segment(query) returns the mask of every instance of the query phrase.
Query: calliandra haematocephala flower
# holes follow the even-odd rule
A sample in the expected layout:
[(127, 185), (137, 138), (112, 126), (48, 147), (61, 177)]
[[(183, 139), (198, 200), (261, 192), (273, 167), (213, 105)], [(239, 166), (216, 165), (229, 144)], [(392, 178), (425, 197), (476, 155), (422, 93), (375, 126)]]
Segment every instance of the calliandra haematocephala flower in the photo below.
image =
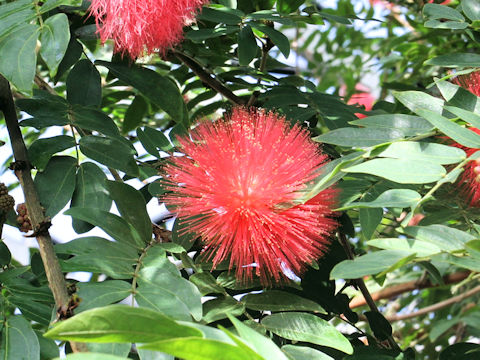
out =
[(166, 186), (171, 192), (163, 198), (167, 206), (172, 206), (189, 231), (199, 235), (204, 243), (204, 257), (213, 260), (214, 267), (227, 258), (230, 262), (230, 269), (236, 268), (236, 280), (246, 282), (252, 279), (254, 270), (264, 285), (281, 282), (286, 278), (286, 270), (300, 276), (307, 265), (321, 256), (329, 243), (329, 237), (338, 225), (331, 209), (335, 207), (337, 191), (333, 189), (326, 189), (305, 203), (298, 201), (309, 184), (316, 177), (327, 158), (310, 138), (308, 131), (297, 125), (292, 126), (284, 117), (273, 112), (235, 107), (227, 120), (203, 123), (194, 129), (190, 138), (180, 138), (180, 150), (185, 156), (173, 156), (165, 169)]
[(199, 10), (209, 0), (91, 0), (90, 14), (94, 16), (102, 44), (108, 39), (114, 39), (114, 52), (129, 55), (132, 59), (156, 52), (164, 53), (168, 49), (179, 43), (183, 38), (183, 27), (192, 21)]

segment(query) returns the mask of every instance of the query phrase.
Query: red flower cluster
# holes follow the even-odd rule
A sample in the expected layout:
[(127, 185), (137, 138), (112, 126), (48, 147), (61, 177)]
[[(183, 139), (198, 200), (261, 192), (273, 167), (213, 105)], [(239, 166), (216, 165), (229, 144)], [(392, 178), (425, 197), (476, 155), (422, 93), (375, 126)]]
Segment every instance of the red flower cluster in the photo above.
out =
[(454, 83), (468, 90), (477, 96), (480, 96), (480, 71), (476, 71), (468, 74), (456, 76), (452, 81)]
[[(353, 94), (348, 101), (347, 104), (352, 105), (357, 105), (364, 106), (365, 111), (370, 111), (375, 103), (375, 99), (368, 88), (359, 83), (355, 87), (356, 93)], [(361, 113), (354, 113), (359, 118), (364, 118), (368, 116)]]
[(329, 241), (328, 237), (337, 226), (331, 210), (335, 205), (336, 190), (327, 189), (304, 204), (293, 205), (309, 182), (318, 176), (318, 171), (327, 158), (310, 139), (308, 132), (297, 125), (291, 127), (285, 118), (271, 112), (235, 108), (228, 120), (200, 124), (192, 133), (192, 139), (184, 138), (180, 140), (182, 156), (171, 157), (171, 162), (165, 169), (168, 190), (173, 191), (163, 199), (168, 206), (175, 206), (177, 214), (187, 225), (188, 231), (198, 234), (204, 242), (207, 259), (213, 259), (214, 266), (230, 256), (230, 268), (236, 267), (236, 276), (239, 281), (251, 280), (254, 270), (265, 286), (285, 279), (285, 271), (293, 271), (297, 276), (302, 273), (306, 266), (321, 255)]
[(102, 43), (111, 38), (115, 41), (114, 51), (129, 55), (132, 59), (158, 51), (162, 53), (182, 40), (183, 26), (187, 24), (194, 18), (195, 14), (208, 0), (129, 0), (92, 0), (89, 13), (95, 17), (97, 27)]

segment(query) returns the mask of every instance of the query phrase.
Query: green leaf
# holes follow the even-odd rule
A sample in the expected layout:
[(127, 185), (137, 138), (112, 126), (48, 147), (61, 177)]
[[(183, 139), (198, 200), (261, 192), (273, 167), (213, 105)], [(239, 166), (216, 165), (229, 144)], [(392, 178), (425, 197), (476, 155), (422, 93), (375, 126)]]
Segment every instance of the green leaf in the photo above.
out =
[(139, 171), (133, 156), (135, 152), (132, 148), (125, 144), (123, 138), (111, 137), (89, 136), (84, 136), (79, 140), (80, 149), (86, 156), (103, 164), (109, 167), (120, 170), (132, 176), (137, 176)]
[(227, 24), (228, 25), (235, 25), (239, 24), (243, 19), (235, 13), (231, 9), (223, 7), (216, 8), (212, 7), (203, 7), (201, 14), (197, 18), (201, 20), (211, 21), (211, 22)]
[(203, 272), (199, 273), (195, 273), (189, 277), (189, 281), (196, 285), (200, 292), (202, 296), (213, 293), (222, 294), (224, 293), (224, 288), (217, 284), (215, 277), (211, 273), (207, 272)]
[[(455, 84), (448, 81), (436, 81), (437, 88), (439, 89), (442, 95), (449, 105), (455, 106), (465, 110), (476, 112), (480, 112), (480, 98), (479, 98), (471, 92), (458, 85)], [(446, 108), (446, 106), (443, 107)]]
[(479, 128), (480, 126), (480, 115), (477, 114), (473, 112), (456, 107), (450, 106), (445, 106), (444, 109), (454, 114), (463, 120), (469, 123), (473, 126)]
[(376, 338), (383, 341), (388, 339), (387, 338), (392, 335), (392, 326), (388, 321), (380, 312), (376, 311), (366, 311), (364, 313), (368, 320), (368, 322)]
[(149, 100), (167, 113), (175, 122), (188, 124), (188, 114), (184, 112), (184, 103), (183, 98), (176, 84), (170, 78), (163, 76), (152, 70), (143, 67), (131, 66), (124, 64), (111, 63), (103, 61), (97, 61), (96, 64), (106, 67), (120, 80), (137, 89)]
[(464, 146), (472, 148), (480, 148), (480, 136), (474, 132), (459, 125), (451, 121), (447, 118), (428, 110), (420, 109), (416, 112), (429, 121), (433, 125), (441, 131), (452, 139)]
[(261, 23), (259, 23), (252, 21), (250, 23), (252, 27), (258, 30), (266, 35), (278, 48), (285, 58), (288, 58), (290, 53), (290, 42), (288, 38), (282, 33), (278, 31), (273, 28)]
[(379, 239), (374, 239), (367, 241), (367, 245), (387, 250), (396, 250), (409, 251), (412, 253), (416, 253), (418, 257), (427, 257), (438, 253), (442, 251), (441, 248), (432, 243), (424, 241), (418, 240), (399, 238), (383, 238)]
[(144, 244), (146, 244), (150, 242), (152, 238), (152, 223), (146, 209), (146, 204), (143, 196), (140, 192), (129, 185), (122, 182), (114, 181), (107, 181), (107, 187), (111, 197), (114, 200), (122, 218), (127, 221), (130, 225), (136, 229)]
[(66, 81), (67, 91), (67, 99), (70, 104), (76, 104), (86, 106), (91, 106), (96, 107), (100, 106), (102, 98), (101, 77), (98, 71), (89, 59), (83, 59), (78, 61), (69, 74)]
[(440, 99), (419, 91), (405, 91), (403, 92), (393, 92), (394, 96), (405, 106), (410, 110), (415, 113), (420, 109), (424, 109), (429, 110), (436, 113), (441, 114), (443, 110), (444, 101)]
[(434, 128), (429, 122), (420, 117), (416, 116), (400, 114), (386, 114), (384, 115), (376, 115), (349, 122), (351, 124), (364, 127), (371, 128), (371, 129), (378, 128), (392, 130), (396, 130), (402, 132), (404, 136), (414, 136), (426, 133)]
[(341, 128), (330, 131), (317, 137), (313, 138), (314, 141), (342, 146), (355, 147), (368, 147), (404, 138), (404, 133), (396, 129), (384, 129), (358, 128), (349, 127), (347, 128)]
[(0, 241), (0, 265), (2, 266), (9, 265), (12, 257), (11, 258), (11, 253), (8, 248), (3, 241)]
[(321, 318), (311, 314), (296, 312), (289, 312), (285, 313), (278, 313), (265, 317), (261, 322), (268, 330), (284, 338), (296, 341), (304, 341), (319, 345), (333, 348), (349, 354), (353, 354), (353, 349), (349, 341), (332, 325)]
[(76, 312), (77, 314), (83, 311), (112, 304), (113, 303), (123, 300), (131, 294), (132, 286), (128, 282), (119, 280), (108, 280), (101, 282), (77, 283), (77, 295), (81, 300)]
[(230, 315), (228, 316), (241, 338), (247, 342), (253, 350), (254, 350), (265, 359), (273, 358), (277, 360), (288, 360), (288, 359), (271, 339), (268, 338), (257, 332), (234, 317)]
[(460, 360), (468, 360), (476, 358), (480, 355), (480, 345), (475, 343), (462, 342), (464, 343), (458, 343), (451, 345), (447, 347), (440, 353), (439, 360), (453, 360), (451, 359)]
[(17, 1), (6, 3), (0, 4), (0, 37), (2, 37), (10, 32), (17, 27), (19, 27), (29, 22), (35, 18), (35, 11), (30, 0), (17, 0)]
[(278, 11), (285, 14), (289, 14), (297, 10), (304, 2), (303, 0), (277, 0), (276, 7)]
[(426, 4), (423, 8), (423, 13), (424, 17), (437, 20), (442, 19), (451, 20), (464, 21), (465, 19), (461, 14), (461, 13), (454, 9), (447, 6), (440, 5), (436, 4)]
[(54, 136), (54, 137), (38, 139), (32, 143), (28, 150), (28, 156), (31, 163), (39, 170), (44, 170), (48, 162), (53, 155), (57, 153), (75, 146), (75, 140), (73, 137), (64, 135)]
[(175, 220), (174, 225), (172, 231), (172, 242), (181, 245), (184, 249), (188, 251), (193, 245), (194, 240), (197, 238), (197, 235), (193, 233), (188, 231), (188, 225), (185, 225), (181, 219), (177, 217)]
[(123, 219), (116, 215), (100, 209), (94, 208), (70, 208), (62, 214), (69, 215), (73, 217), (87, 222), (102, 229), (103, 230), (114, 239), (120, 242), (134, 246), (142, 246), (143, 244), (135, 230)]
[(22, 316), (16, 315), (17, 316), (12, 316), (7, 319), (2, 330), (0, 349), (0, 359), (5, 360), (40, 360), (40, 348), (38, 340), (30, 325)]
[[(80, 165), (77, 172), (75, 190), (73, 194), (70, 208), (77, 207), (84, 208), (89, 207), (107, 211), (109, 210), (112, 204), (112, 200), (109, 196), (108, 191), (105, 186), (105, 181), (107, 178), (103, 171), (95, 164), (90, 162), (85, 162)], [(74, 218), (72, 221), (72, 226), (77, 233), (83, 233), (90, 230), (94, 227), (87, 222)]]
[(326, 313), (322, 307), (313, 301), (301, 297), (292, 293), (276, 290), (267, 290), (263, 292), (256, 294), (251, 293), (242, 298), (242, 302), (245, 302), (246, 307), (253, 310), (264, 311), (290, 311), (294, 310), (299, 311), (309, 311), (317, 313)]
[(419, 161), (412, 159), (373, 159), (360, 164), (352, 166), (341, 170), (348, 173), (364, 173), (379, 176), (395, 182), (416, 184), (429, 183), (437, 181), (443, 178), (447, 172), (441, 165), (423, 161)]
[(258, 47), (257, 44), (256, 39), (250, 26), (247, 23), (240, 31), (238, 35), (238, 57), (240, 65), (247, 66), (255, 57), (258, 51)]
[(476, 237), (466, 232), (443, 225), (431, 225), (427, 226), (411, 226), (404, 229), (405, 233), (419, 240), (431, 243), (440, 248), (441, 250), (451, 252), (451, 251), (462, 250), (468, 241), (476, 239)]
[(116, 356), (103, 353), (97, 353), (89, 352), (87, 353), (79, 353), (69, 354), (64, 358), (56, 358), (53, 360), (129, 360), (130, 358)]
[(480, 67), (480, 55), (473, 53), (452, 53), (454, 54), (441, 55), (428, 60), (424, 62), (425, 65), (429, 65), (447, 67), (453, 68), (462, 67)]
[(341, 208), (341, 210), (356, 208), (372, 208), (395, 207), (402, 208), (414, 206), (421, 198), (420, 194), (413, 190), (407, 189), (392, 189), (384, 192), (380, 195), (374, 200), (370, 202), (360, 202), (352, 203), (348, 205)]
[(304, 346), (290, 345), (284, 345), (281, 349), (293, 360), (303, 360), (307, 359), (312, 360), (333, 360), (333, 358), (324, 353), (312, 348)]
[(77, 166), (77, 161), (75, 158), (64, 156), (55, 156), (50, 159), (44, 171), (38, 173), (35, 178), (35, 185), (42, 205), (46, 210), (45, 212), (46, 216), (52, 217), (65, 207), (72, 197), (75, 187), (75, 174)]
[(259, 360), (259, 357), (252, 357), (251, 354), (237, 346), (216, 340), (190, 337), (192, 338), (182, 338), (149, 343), (138, 347), (141, 349), (147, 349), (161, 351), (185, 360), (208, 360), (217, 359), (240, 360)]
[(205, 28), (197, 30), (191, 30), (185, 33), (185, 37), (190, 40), (194, 42), (200, 43), (204, 41), (209, 39), (216, 38), (227, 35), (234, 32), (238, 31), (238, 26), (229, 26), (221, 25), (214, 28)]
[(166, 136), (162, 132), (146, 126), (143, 130), (139, 128), (137, 130), (137, 135), (140, 141), (147, 152), (156, 157), (160, 159), (159, 148), (166, 151), (171, 150), (172, 146), (170, 142)]
[(19, 91), (31, 93), (36, 69), (36, 54), (35, 52), (39, 30), (38, 25), (30, 24), (25, 24), (6, 35), (0, 38), (0, 52), (3, 56), (0, 56), (0, 73), (16, 87)]
[[(19, 293), (8, 297), (9, 303), (16, 307), (18, 307), (22, 313), (23, 316), (29, 320), (32, 320), (36, 322), (45, 326), (49, 325), (51, 320), (51, 316), (53, 309), (53, 304), (47, 304), (36, 300), (35, 294), (29, 294), (28, 290), (23, 293)], [(7, 287), (8, 288), (15, 294), (15, 289), (11, 289), (8, 285)]]
[(471, 20), (473, 21), (480, 20), (480, 3), (476, 0), (462, 0), (461, 2), (461, 6), (462, 10), (467, 17)]
[(202, 317), (202, 312), (201, 295), (196, 286), (187, 280), (182, 278), (178, 270), (166, 257), (165, 251), (161, 248), (153, 247), (147, 253), (143, 260), (142, 266), (138, 276), (138, 287), (135, 296), (137, 303), (141, 306), (152, 308), (176, 319), (185, 320), (191, 320), (190, 316), (199, 321)]
[(44, 338), (43, 335), (43, 331), (41, 332), (37, 330), (34, 330), (38, 340), (40, 347), (40, 358), (43, 359), (51, 359), (56, 358), (59, 354), (59, 348), (58, 346), (53, 340)]
[(54, 78), (55, 83), (59, 81), (59, 80), (68, 69), (76, 63), (81, 56), (83, 51), (83, 47), (77, 39), (73, 37), (71, 37), (66, 50), (65, 54), (63, 58), (58, 66), (57, 72)]
[(53, 77), (57, 72), (58, 67), (66, 52), (70, 38), (70, 34), (68, 18), (66, 14), (60, 13), (50, 17), (43, 23), (43, 27), (41, 28), (40, 41), (41, 43), (40, 54), (50, 70), (50, 76)]
[(45, 333), (44, 337), (60, 340), (69, 340), (84, 342), (112, 343), (135, 342), (152, 342), (167, 339), (187, 337), (201, 337), (202, 333), (198, 330), (188, 326), (178, 324), (170, 318), (158, 312), (143, 308), (120, 305), (111, 305), (104, 307), (85, 311), (59, 323), (51, 329)]
[(87, 346), (89, 352), (102, 353), (108, 355), (118, 356), (123, 357), (121, 356), (127, 357), (131, 350), (133, 344), (127, 343), (88, 343)]
[(399, 142), (393, 143), (380, 153), (377, 155), (380, 157), (384, 157), (402, 159), (414, 159), (422, 161), (427, 161), (431, 163), (444, 164), (456, 164), (466, 159), (466, 155), (463, 150), (455, 147), (434, 143), (402, 141), (404, 142)]
[(127, 109), (124, 117), (124, 121), (122, 123), (122, 133), (125, 134), (137, 128), (141, 124), (143, 119), (146, 115), (148, 111), (148, 105), (143, 96), (137, 95)]
[(412, 251), (398, 250), (381, 250), (358, 257), (353, 260), (345, 260), (335, 265), (330, 274), (330, 279), (356, 279), (368, 275), (376, 274), (386, 270), (404, 258), (412, 254)]
[(227, 315), (238, 316), (242, 315), (245, 309), (245, 305), (231, 297), (222, 297), (210, 300), (203, 303), (203, 317), (202, 319), (206, 324), (216, 321), (227, 318)]
[(76, 105), (71, 109), (69, 118), (72, 124), (86, 130), (97, 131), (105, 135), (114, 137), (119, 135), (119, 131), (117, 127), (113, 121), (110, 117), (100, 110), (85, 107)]

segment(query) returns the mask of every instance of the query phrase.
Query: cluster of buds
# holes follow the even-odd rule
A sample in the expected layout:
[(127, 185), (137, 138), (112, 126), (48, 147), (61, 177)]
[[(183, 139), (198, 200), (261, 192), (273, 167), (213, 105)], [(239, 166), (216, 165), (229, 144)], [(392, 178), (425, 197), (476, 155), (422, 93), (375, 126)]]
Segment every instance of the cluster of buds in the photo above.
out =
[(20, 203), (22, 204), (18, 204), (16, 209), (18, 214), (17, 219), (17, 223), (19, 224), (21, 233), (22, 232), (28, 232), (32, 230), (32, 227), (30, 219), (28, 215), (27, 210), (25, 203)]
[(3, 183), (0, 183), (0, 212), (6, 213), (11, 209), (12, 209), (15, 204), (14, 198), (8, 194), (8, 190), (7, 186)]

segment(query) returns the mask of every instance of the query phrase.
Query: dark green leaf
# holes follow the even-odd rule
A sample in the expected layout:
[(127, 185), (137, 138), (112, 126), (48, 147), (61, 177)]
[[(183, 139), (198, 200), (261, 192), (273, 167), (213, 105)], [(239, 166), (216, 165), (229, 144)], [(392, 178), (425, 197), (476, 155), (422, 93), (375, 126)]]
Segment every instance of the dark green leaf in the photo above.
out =
[[(107, 178), (103, 171), (95, 164), (90, 162), (85, 162), (79, 166), (76, 177), (76, 184), (71, 203), (71, 208), (76, 207), (85, 208), (89, 207), (107, 211), (111, 208), (112, 201), (105, 186), (105, 181)], [(77, 233), (83, 233), (92, 229), (93, 225), (78, 219), (73, 218), (72, 221), (72, 226)]]
[(138, 176), (138, 167), (133, 157), (135, 151), (125, 143), (122, 139), (115, 137), (83, 136), (79, 142), (81, 151), (87, 156), (109, 167), (123, 171), (128, 174), (134, 176)]
[(64, 156), (55, 156), (50, 159), (44, 171), (38, 173), (35, 178), (35, 185), (42, 205), (46, 210), (45, 212), (46, 216), (52, 217), (58, 213), (71, 200), (75, 187), (75, 174), (77, 166), (77, 161), (75, 158)]
[(182, 220), (177, 217), (174, 224), (172, 231), (172, 242), (176, 243), (180, 245), (188, 251), (193, 245), (194, 240), (198, 237), (196, 234), (189, 232), (185, 230), (185, 226)]
[(38, 25), (30, 24), (25, 24), (0, 39), (0, 52), (3, 56), (0, 56), (0, 73), (16, 87), (19, 91), (31, 93), (36, 69), (36, 55), (35, 51), (39, 30)]
[(119, 131), (117, 127), (113, 121), (110, 117), (100, 110), (85, 107), (81, 106), (74, 106), (70, 114), (70, 120), (72, 124), (86, 130), (97, 131), (105, 135), (114, 137), (119, 135)]
[(231, 297), (226, 297), (222, 298), (218, 298), (207, 301), (203, 303), (203, 312), (204, 314), (202, 320), (207, 324), (219, 320), (227, 318), (227, 315), (230, 314), (233, 316), (239, 316), (243, 313), (245, 309), (245, 305)]
[(287, 339), (298, 341), (303, 341), (336, 349), (349, 354), (353, 354), (353, 349), (349, 341), (332, 325), (321, 318), (311, 314), (296, 312), (289, 312), (285, 313), (279, 313), (268, 316), (261, 320), (261, 324), (274, 333)]
[(73, 37), (71, 37), (69, 42), (64, 56), (59, 65), (57, 71), (54, 81), (57, 82), (64, 73), (72, 66), (78, 61), (82, 54), (83, 48), (79, 41)]
[(52, 156), (57, 153), (75, 146), (75, 142), (74, 137), (63, 135), (53, 137), (38, 139), (32, 143), (28, 150), (28, 154), (30, 162), (39, 170), (43, 170)]
[(73, 217), (87, 222), (95, 226), (98, 226), (114, 239), (120, 242), (134, 246), (139, 246), (140, 248), (143, 244), (137, 232), (124, 220), (120, 217), (103, 210), (95, 208), (80, 208), (71, 208), (64, 212), (64, 215), (69, 215)]
[(256, 39), (250, 26), (246, 24), (240, 31), (238, 35), (238, 56), (240, 65), (247, 66), (255, 57), (258, 51), (258, 47), (256, 41)]
[(277, 0), (276, 7), (278, 11), (285, 14), (289, 14), (297, 10), (304, 2), (303, 0)]
[(440, 353), (439, 360), (471, 360), (477, 358), (480, 354), (480, 345), (475, 343), (462, 342), (464, 343), (458, 343), (451, 345), (446, 348)]
[(137, 135), (144, 148), (152, 155), (158, 158), (160, 157), (158, 148), (167, 151), (171, 149), (172, 145), (168, 139), (163, 133), (159, 131), (149, 127), (145, 127), (143, 130), (139, 128), (137, 130)]
[(111, 305), (104, 307), (85, 311), (57, 324), (56, 326), (45, 333), (45, 337), (60, 340), (69, 340), (85, 342), (96, 342), (100, 343), (119, 342), (150, 342), (175, 338), (190, 337), (201, 337), (202, 333), (198, 330), (188, 326), (181, 325), (164, 315), (158, 312), (143, 308), (133, 307), (121, 305)]
[(128, 185), (122, 182), (114, 181), (107, 181), (107, 187), (111, 197), (114, 201), (123, 219), (130, 223), (131, 226), (135, 228), (140, 236), (145, 245), (150, 242), (152, 238), (152, 223), (146, 209), (145, 201), (143, 196), (139, 191)]
[(11, 254), (8, 248), (3, 241), (0, 241), (0, 266), (2, 266), (9, 265), (11, 260)]
[(196, 285), (202, 295), (202, 296), (213, 293), (221, 294), (224, 293), (224, 289), (219, 285), (217, 284), (216, 280), (211, 273), (207, 272), (203, 272), (199, 273), (196, 273), (189, 277), (189, 281)]
[(130, 131), (134, 130), (141, 124), (143, 119), (148, 111), (148, 105), (143, 96), (137, 95), (127, 109), (126, 114), (125, 112), (124, 120), (122, 124), (122, 133), (125, 134)]
[(261, 293), (255, 294), (249, 294), (242, 298), (242, 302), (245, 302), (247, 308), (260, 311), (290, 311), (294, 310), (299, 311), (309, 311), (319, 313), (326, 313), (322, 307), (313, 301), (306, 299), (294, 294), (277, 290), (268, 290)]
[(118, 79), (138, 89), (141, 93), (153, 103), (170, 115), (173, 120), (180, 123), (188, 123), (188, 114), (184, 113), (184, 103), (183, 98), (177, 86), (172, 80), (167, 77), (163, 76), (152, 70), (142, 67), (111, 63), (103, 61), (97, 61), (97, 64), (107, 67)]
[(11, 360), (40, 360), (40, 346), (37, 338), (29, 323), (21, 316), (17, 315), (8, 318), (3, 327), (0, 348), (0, 359)]
[(390, 324), (380, 312), (376, 311), (368, 311), (364, 313), (368, 320), (370, 326), (376, 338), (380, 340), (385, 340), (392, 335), (392, 327)]
[(119, 280), (107, 280), (107, 281), (92, 283), (77, 283), (77, 294), (81, 301), (75, 313), (77, 313), (94, 308), (105, 306), (123, 300), (131, 294), (132, 286), (128, 282)]
[(250, 22), (251, 26), (256, 29), (260, 31), (270, 38), (270, 39), (278, 48), (285, 58), (288, 58), (290, 53), (290, 42), (288, 38), (282, 33), (276, 30), (272, 27), (270, 27), (264, 24), (255, 22)]
[(101, 77), (98, 71), (92, 63), (88, 59), (83, 59), (78, 61), (69, 74), (66, 81), (67, 89), (67, 99), (70, 104), (76, 104), (86, 106), (91, 106), (98, 107), (101, 103), (102, 96), (101, 81)]
[(14, 306), (19, 308), (25, 318), (35, 321), (45, 326), (49, 325), (51, 320), (53, 308), (54, 308), (53, 304), (49, 305), (41, 302), (35, 301), (35, 297), (31, 296), (27, 293), (22, 294), (14, 295), (8, 297), (9, 302)]
[(201, 13), (197, 18), (201, 20), (205, 20), (217, 23), (221, 23), (229, 25), (235, 25), (239, 24), (242, 20), (242, 18), (236, 14), (231, 11), (231, 9), (226, 8), (222, 7), (220, 8), (208, 7), (204, 7)]
[(48, 18), (42, 25), (40, 39), (41, 43), (40, 54), (49, 68), (51, 77), (56, 75), (58, 67), (64, 56), (68, 46), (70, 38), (69, 24), (67, 15), (60, 13)]

